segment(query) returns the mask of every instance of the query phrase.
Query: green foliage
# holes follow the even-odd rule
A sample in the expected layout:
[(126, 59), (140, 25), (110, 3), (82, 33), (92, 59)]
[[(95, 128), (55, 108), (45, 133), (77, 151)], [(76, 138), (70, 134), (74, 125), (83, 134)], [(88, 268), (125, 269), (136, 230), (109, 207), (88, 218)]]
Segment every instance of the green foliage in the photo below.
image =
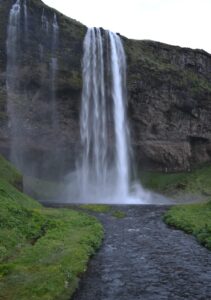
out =
[[(100, 245), (103, 235), (103, 229), (101, 224), (94, 218), (84, 213), (66, 209), (50, 209), (44, 208), (37, 202), (22, 193), (8, 182), (14, 182), (13, 177), (16, 173), (15, 169), (2, 158), (0, 161), (0, 172), (5, 179), (0, 181), (0, 299), (8, 300), (49, 299), (69, 299), (77, 286), (80, 275), (85, 271), (89, 257), (93, 254)], [(3, 169), (1, 165), (5, 167), (5, 173), (1, 173)], [(4, 166), (9, 166), (9, 170)]]
[(0, 156), (0, 179), (2, 179), (17, 187), (17, 188), (21, 188), (22, 184), (22, 176), (12, 164), (8, 161), (1, 155)]
[(117, 218), (120, 219), (125, 218), (126, 217), (126, 213), (123, 211), (118, 210), (114, 210), (112, 213), (112, 216)]
[(111, 212), (112, 208), (111, 206), (102, 204), (86, 204), (84, 205), (80, 205), (80, 208), (94, 212), (101, 213), (107, 213)]
[(151, 172), (146, 172), (141, 174), (141, 181), (144, 186), (149, 189), (167, 194), (169, 194), (181, 192), (185, 192), (194, 194), (198, 194), (211, 195), (211, 165), (208, 165), (201, 167), (190, 172), (171, 173)]
[(8, 208), (9, 209), (14, 206), (17, 207), (18, 204), (20, 207), (24, 207), (25, 209), (29, 209), (40, 208), (41, 206), (39, 203), (28, 196), (19, 191), (13, 186), (9, 183), (5, 181), (0, 179), (0, 200), (1, 212), (4, 208)]
[(80, 205), (80, 208), (87, 210), (91, 212), (100, 213), (108, 213), (115, 217), (119, 219), (126, 217), (126, 213), (120, 210), (113, 210), (115, 209), (111, 206), (104, 204), (87, 204), (83, 205)]
[(176, 206), (172, 208), (166, 213), (164, 217), (164, 221), (169, 225), (182, 230), (190, 234), (193, 234), (201, 244), (211, 250), (211, 202), (206, 203), (194, 204), (188, 205), (184, 205)]
[[(53, 299), (57, 298), (62, 299), (68, 299), (73, 292), (77, 285), (80, 274), (84, 272), (89, 258), (100, 245), (103, 235), (103, 230), (101, 224), (94, 218), (83, 213), (72, 210), (64, 209), (57, 210), (40, 208), (34, 209), (27, 209), (16, 203), (9, 204), (9, 200), (1, 211), (0, 244), (0, 257), (1, 261), (0, 274), (0, 298), (5, 299)], [(1, 209), (3, 204), (0, 203)]]
[[(140, 73), (144, 76), (150, 75), (148, 76), (157, 82), (170, 82), (174, 87), (187, 92), (194, 98), (198, 98), (201, 99), (202, 95), (206, 95), (211, 92), (210, 78), (201, 73), (197, 72), (194, 68), (184, 68), (178, 63), (184, 53), (189, 56), (191, 50), (151, 41), (140, 41), (123, 38), (124, 42), (124, 47), (127, 55), (129, 72), (131, 74), (129, 77), (129, 86), (136, 80), (140, 80)], [(171, 58), (173, 54), (174, 59)]]

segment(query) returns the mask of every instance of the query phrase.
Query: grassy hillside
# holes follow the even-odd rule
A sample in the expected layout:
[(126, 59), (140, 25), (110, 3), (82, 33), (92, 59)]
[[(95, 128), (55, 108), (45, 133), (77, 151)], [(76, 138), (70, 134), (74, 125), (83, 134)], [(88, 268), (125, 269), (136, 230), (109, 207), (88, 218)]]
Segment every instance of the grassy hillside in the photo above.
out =
[(173, 196), (179, 193), (202, 194), (207, 195), (207, 196), (211, 195), (211, 165), (206, 165), (194, 170), (190, 172), (172, 173), (148, 172), (141, 174), (141, 181), (144, 187), (154, 191), (164, 193), (164, 194)]
[(22, 176), (9, 161), (5, 160), (5, 159), (1, 154), (0, 157), (0, 179), (2, 179), (7, 182), (21, 190), (22, 188)]
[[(148, 172), (141, 175), (142, 184), (148, 189), (168, 195), (172, 197), (185, 194), (207, 196), (208, 200), (211, 195), (211, 165), (206, 165), (194, 170), (190, 172), (177, 173), (167, 174), (169, 173)], [(164, 221), (169, 225), (185, 231), (186, 233), (193, 234), (201, 244), (211, 250), (211, 202), (206, 203), (201, 203), (185, 205), (179, 205), (171, 208), (164, 216)]]
[(43, 208), (40, 204), (16, 189), (11, 183), (16, 183), (16, 179), (21, 177), (16, 170), (1, 157), (0, 160), (0, 299), (8, 300), (49, 299), (69, 299), (77, 286), (80, 275), (86, 270), (86, 266), (89, 258), (100, 245), (103, 235), (103, 230), (101, 225), (95, 218), (83, 213), (72, 210), (64, 209), (51, 209)]
[(181, 229), (188, 233), (193, 234), (201, 244), (205, 246), (211, 250), (211, 202), (203, 204), (198, 204), (184, 205), (176, 206), (172, 208), (165, 214), (164, 219), (167, 224), (176, 228)]

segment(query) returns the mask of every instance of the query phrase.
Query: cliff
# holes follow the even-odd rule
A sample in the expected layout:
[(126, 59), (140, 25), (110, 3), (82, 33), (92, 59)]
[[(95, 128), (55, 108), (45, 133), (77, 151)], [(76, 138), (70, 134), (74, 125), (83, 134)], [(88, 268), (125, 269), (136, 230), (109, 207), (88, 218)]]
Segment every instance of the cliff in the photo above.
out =
[(210, 139), (211, 133), (211, 55), (202, 50), (194, 50), (186, 48), (182, 48), (151, 41), (136, 41), (125, 39), (125, 47), (128, 59), (128, 76), (129, 114), (131, 122), (132, 138), (140, 165), (153, 169), (157, 169), (168, 171), (188, 170), (195, 165), (205, 162), (210, 161), (211, 149)]
[[(39, 0), (31, 0), (27, 1), (28, 17), (27, 40), (25, 38), (24, 33), (23, 14), (21, 18), (20, 46), (18, 52), (18, 70), (18, 75), (19, 87), (16, 91), (16, 96), (17, 105), (16, 110), (17, 126), (23, 126), (18, 137), (24, 157), (24, 162), (21, 167), (24, 173), (28, 172), (29, 175), (53, 177), (60, 171), (67, 170), (74, 167), (75, 152), (79, 141), (79, 116), (81, 92), (82, 81), (81, 74), (81, 60), (83, 53), (83, 41), (86, 31), (86, 27), (74, 20), (68, 18), (56, 11), (48, 7)], [(9, 126), (7, 110), (6, 73), (6, 65), (7, 61), (6, 52), (7, 31), (10, 9), (15, 1), (9, 0), (3, 0), (0, 5), (0, 17), (2, 24), (0, 28), (0, 143), (0, 150), (5, 156), (9, 158), (11, 143), (11, 134)], [(51, 76), (52, 28), (54, 13), (56, 13), (59, 30), (58, 46), (56, 50), (56, 55), (58, 62), (58, 69), (56, 77), (55, 93), (57, 113), (59, 125), (55, 129), (51, 121), (52, 113), (52, 87)], [(43, 28), (42, 19), (43, 14), (47, 23), (49, 28)], [(60, 157), (55, 155), (58, 150), (57, 144), (59, 144)]]
[[(168, 171), (187, 170), (200, 163), (211, 161), (211, 55), (201, 50), (195, 50), (166, 45), (159, 42), (130, 40), (122, 37), (127, 57), (128, 113), (132, 142), (135, 152), (135, 160), (139, 168)], [(45, 5), (39, 0), (27, 0), (27, 6), (28, 12), (27, 35), (24, 36), (24, 24), (21, 18), (21, 34), (19, 53), (19, 87), (16, 95), (18, 106), (19, 125), (23, 127), (18, 140), (23, 149), (25, 164), (28, 169), (22, 171), (32, 173), (36, 176), (55, 177), (58, 171), (63, 175), (69, 170), (74, 168), (76, 155), (79, 148), (79, 116), (82, 81), (81, 74), (81, 62), (83, 50), (83, 41), (86, 31), (86, 27), (76, 21), (66, 17)], [(7, 110), (6, 75), (7, 52), (6, 47), (9, 12), (14, 0), (1, 0), (0, 5), (0, 18), (1, 22), (0, 31), (0, 152), (8, 157), (11, 145), (11, 136)], [(54, 128), (51, 121), (52, 107), (50, 100), (52, 91), (50, 75), (52, 44), (52, 33), (43, 30), (42, 15), (47, 19), (49, 26), (53, 23), (54, 13), (56, 13), (59, 30), (58, 46), (56, 50), (56, 55), (58, 62), (58, 69), (54, 89), (59, 127)], [(60, 156), (54, 156), (58, 149), (58, 143)]]

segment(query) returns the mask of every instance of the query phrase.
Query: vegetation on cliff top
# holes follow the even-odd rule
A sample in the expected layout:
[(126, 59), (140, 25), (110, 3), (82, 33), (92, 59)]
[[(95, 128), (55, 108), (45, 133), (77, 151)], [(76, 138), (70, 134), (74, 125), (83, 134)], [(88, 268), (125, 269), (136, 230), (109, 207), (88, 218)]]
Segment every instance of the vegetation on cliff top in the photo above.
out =
[[(128, 67), (130, 71), (129, 82), (129, 87), (134, 80), (140, 80), (140, 73), (143, 76), (147, 76), (158, 82), (161, 81), (163, 85), (166, 82), (171, 82), (172, 85), (180, 89), (190, 93), (192, 97), (196, 98), (211, 92), (210, 79), (210, 75), (197, 71), (195, 57), (196, 55), (201, 56), (209, 56), (209, 54), (201, 50), (195, 50), (173, 46), (157, 42), (145, 40), (141, 41), (137, 40), (132, 40), (124, 38), (124, 44), (127, 55), (128, 63)], [(189, 57), (189, 65), (187, 64), (184, 68), (182, 61), (185, 54)]]
[(0, 162), (0, 272), (0, 298), (5, 300), (44, 299), (69, 299), (77, 286), (80, 274), (86, 270), (87, 263), (89, 258), (100, 245), (103, 235), (102, 225), (94, 218), (84, 213), (66, 209), (50, 209), (44, 208), (37, 202), (19, 191), (9, 183), (16, 182), (16, 178), (20, 176), (16, 170), (1, 157)]

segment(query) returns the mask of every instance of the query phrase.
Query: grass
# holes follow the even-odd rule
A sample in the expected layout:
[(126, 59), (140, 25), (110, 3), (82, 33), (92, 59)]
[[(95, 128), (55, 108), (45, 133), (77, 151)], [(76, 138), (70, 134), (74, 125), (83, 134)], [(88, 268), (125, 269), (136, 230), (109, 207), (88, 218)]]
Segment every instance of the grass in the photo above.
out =
[(186, 233), (193, 234), (201, 244), (211, 250), (211, 202), (201, 204), (182, 205), (173, 207), (166, 213), (164, 217), (164, 221), (169, 225), (174, 227), (185, 231)]
[(80, 205), (80, 208), (90, 211), (98, 213), (107, 213), (111, 212), (112, 208), (111, 206), (102, 204), (83, 204), (85, 205)]
[(118, 210), (116, 210), (112, 212), (112, 216), (118, 219), (121, 219), (126, 217), (126, 213), (122, 211)]
[(87, 210), (91, 212), (100, 213), (108, 213), (112, 215), (112, 216), (116, 218), (121, 219), (125, 217), (126, 217), (126, 213), (120, 210), (114, 210), (112, 206), (104, 204), (86, 204), (84, 205), (80, 205), (80, 208), (83, 209)]
[[(147, 188), (164, 194), (173, 196), (175, 195), (188, 193), (193, 195), (195, 194), (208, 196), (211, 195), (211, 165), (206, 165), (192, 171), (173, 174), (150, 172), (141, 175), (143, 185)], [(202, 203), (176, 206), (172, 207), (164, 216), (164, 221), (169, 225), (182, 230), (190, 234), (194, 235), (201, 244), (211, 250), (211, 202), (206, 203)]]
[(203, 194), (208, 196), (211, 195), (211, 165), (208, 165), (201, 167), (190, 172), (171, 173), (151, 172), (141, 173), (141, 181), (144, 187), (151, 190), (169, 195), (181, 193), (199, 194)]
[(100, 245), (103, 237), (103, 230), (102, 226), (95, 218), (84, 213), (69, 209), (56, 209), (44, 208), (37, 202), (19, 191), (10, 184), (16, 176), (17, 171), (12, 172), (13, 168), (10, 171), (2, 172), (1, 166), (4, 170), (6, 163), (3, 158), (0, 161), (0, 173), (2, 177), (0, 180), (0, 299), (8, 300), (49, 299), (69, 299), (77, 287), (80, 276), (86, 269), (88, 260)]
[(3, 156), (1, 154), (0, 157), (0, 179), (2, 179), (8, 182), (14, 186), (15, 186), (20, 189), (22, 188), (22, 176), (9, 161), (5, 160)]

